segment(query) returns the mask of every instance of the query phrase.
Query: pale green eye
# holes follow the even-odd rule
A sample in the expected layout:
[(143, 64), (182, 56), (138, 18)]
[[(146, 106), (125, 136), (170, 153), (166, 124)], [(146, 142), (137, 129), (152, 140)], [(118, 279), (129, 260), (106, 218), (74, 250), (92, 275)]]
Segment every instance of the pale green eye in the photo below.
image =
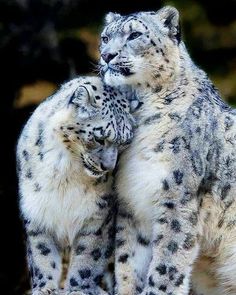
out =
[(127, 39), (128, 40), (130, 41), (136, 39), (143, 34), (140, 32), (134, 32), (132, 33), (131, 33)]

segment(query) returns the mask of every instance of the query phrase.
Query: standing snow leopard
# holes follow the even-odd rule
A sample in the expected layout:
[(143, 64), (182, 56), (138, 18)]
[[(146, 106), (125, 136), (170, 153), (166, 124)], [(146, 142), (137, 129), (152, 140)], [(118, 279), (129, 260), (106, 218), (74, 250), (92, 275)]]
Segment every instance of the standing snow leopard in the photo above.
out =
[(41, 104), (35, 111), (24, 128), (18, 143), (17, 152), (19, 183), (20, 206), (25, 225), (27, 236), (27, 252), (29, 268), (32, 280), (32, 295), (57, 294), (59, 290), (59, 282), (61, 275), (61, 251), (67, 247), (71, 247), (71, 258), (64, 290), (65, 294), (87, 294), (96, 295), (105, 293), (100, 287), (109, 259), (113, 255), (114, 233), (115, 202), (112, 190), (112, 177), (111, 172), (116, 165), (118, 145), (122, 145), (131, 140), (133, 120), (129, 112), (129, 105), (122, 93), (102, 84), (100, 77), (82, 77), (71, 81), (62, 86), (60, 90)]
[[(145, 295), (187, 295), (191, 286), (196, 294), (201, 295), (236, 294), (236, 112), (222, 101), (217, 91), (204, 72), (195, 65), (188, 54), (180, 34), (178, 10), (171, 7), (166, 7), (156, 12), (141, 12), (125, 16), (109, 12), (106, 18), (106, 24), (101, 36), (101, 70), (105, 83), (112, 86), (129, 85), (142, 104), (136, 113), (138, 127), (131, 145), (122, 155), (119, 163), (116, 184), (120, 204), (117, 221), (116, 238), (116, 293), (120, 295), (131, 295), (141, 293)], [(206, 265), (203, 274), (197, 268)]]

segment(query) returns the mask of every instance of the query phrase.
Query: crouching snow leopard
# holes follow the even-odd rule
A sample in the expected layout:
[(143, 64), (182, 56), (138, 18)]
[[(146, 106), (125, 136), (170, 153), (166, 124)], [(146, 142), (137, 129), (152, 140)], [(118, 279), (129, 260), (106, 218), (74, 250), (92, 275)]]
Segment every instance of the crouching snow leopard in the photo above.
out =
[(32, 294), (57, 294), (59, 290), (59, 282), (61, 275), (61, 251), (67, 247), (71, 248), (70, 264), (64, 289), (65, 294), (89, 294), (93, 295), (106, 293), (99, 287), (113, 252), (115, 204), (111, 186), (112, 182), (111, 172), (116, 164), (118, 146), (130, 141), (132, 137), (133, 118), (129, 113), (129, 104), (120, 92), (102, 84), (100, 78), (94, 77), (82, 77), (71, 81), (62, 86), (58, 92), (44, 102), (36, 109), (23, 130), (18, 143), (17, 152), (19, 183), (20, 207), (24, 220), (27, 236), (27, 252), (29, 268), (32, 279)]
[(137, 128), (134, 139), (128, 149), (122, 154), (119, 164), (116, 183), (120, 205), (118, 213), (116, 243), (116, 293), (120, 295), (128, 295), (141, 293), (147, 295), (187, 295), (191, 286), (197, 295), (236, 294), (236, 112), (224, 103), (205, 73), (195, 65), (188, 54), (180, 34), (178, 10), (171, 7), (165, 7), (157, 12), (141, 12), (125, 16), (111, 13), (106, 16), (106, 24), (101, 36), (101, 70), (106, 84), (115, 86), (129, 85), (143, 104), (136, 112)]

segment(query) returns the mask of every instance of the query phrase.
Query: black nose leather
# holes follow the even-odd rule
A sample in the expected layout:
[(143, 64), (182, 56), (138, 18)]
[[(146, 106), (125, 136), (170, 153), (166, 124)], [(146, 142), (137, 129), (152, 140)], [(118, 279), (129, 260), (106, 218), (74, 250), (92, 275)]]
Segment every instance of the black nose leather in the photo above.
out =
[(115, 59), (113, 58), (119, 54), (117, 53), (109, 53), (105, 54), (101, 54), (102, 57), (105, 62), (108, 63), (113, 59)]

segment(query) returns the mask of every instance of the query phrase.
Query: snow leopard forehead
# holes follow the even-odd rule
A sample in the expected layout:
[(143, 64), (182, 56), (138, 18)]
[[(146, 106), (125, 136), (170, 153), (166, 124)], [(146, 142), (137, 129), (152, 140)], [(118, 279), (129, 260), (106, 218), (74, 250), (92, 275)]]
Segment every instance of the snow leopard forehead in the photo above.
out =
[(133, 31), (137, 31), (141, 30), (141, 32), (148, 31), (155, 31), (159, 33), (164, 34), (170, 35), (170, 31), (175, 31), (175, 37), (180, 41), (179, 13), (174, 7), (166, 6), (156, 12), (152, 11), (142, 12), (133, 13), (128, 15), (122, 15), (115, 13), (110, 12), (106, 15), (105, 20), (105, 25), (104, 30), (102, 34), (111, 35), (115, 38), (115, 35), (120, 35), (127, 34)]

